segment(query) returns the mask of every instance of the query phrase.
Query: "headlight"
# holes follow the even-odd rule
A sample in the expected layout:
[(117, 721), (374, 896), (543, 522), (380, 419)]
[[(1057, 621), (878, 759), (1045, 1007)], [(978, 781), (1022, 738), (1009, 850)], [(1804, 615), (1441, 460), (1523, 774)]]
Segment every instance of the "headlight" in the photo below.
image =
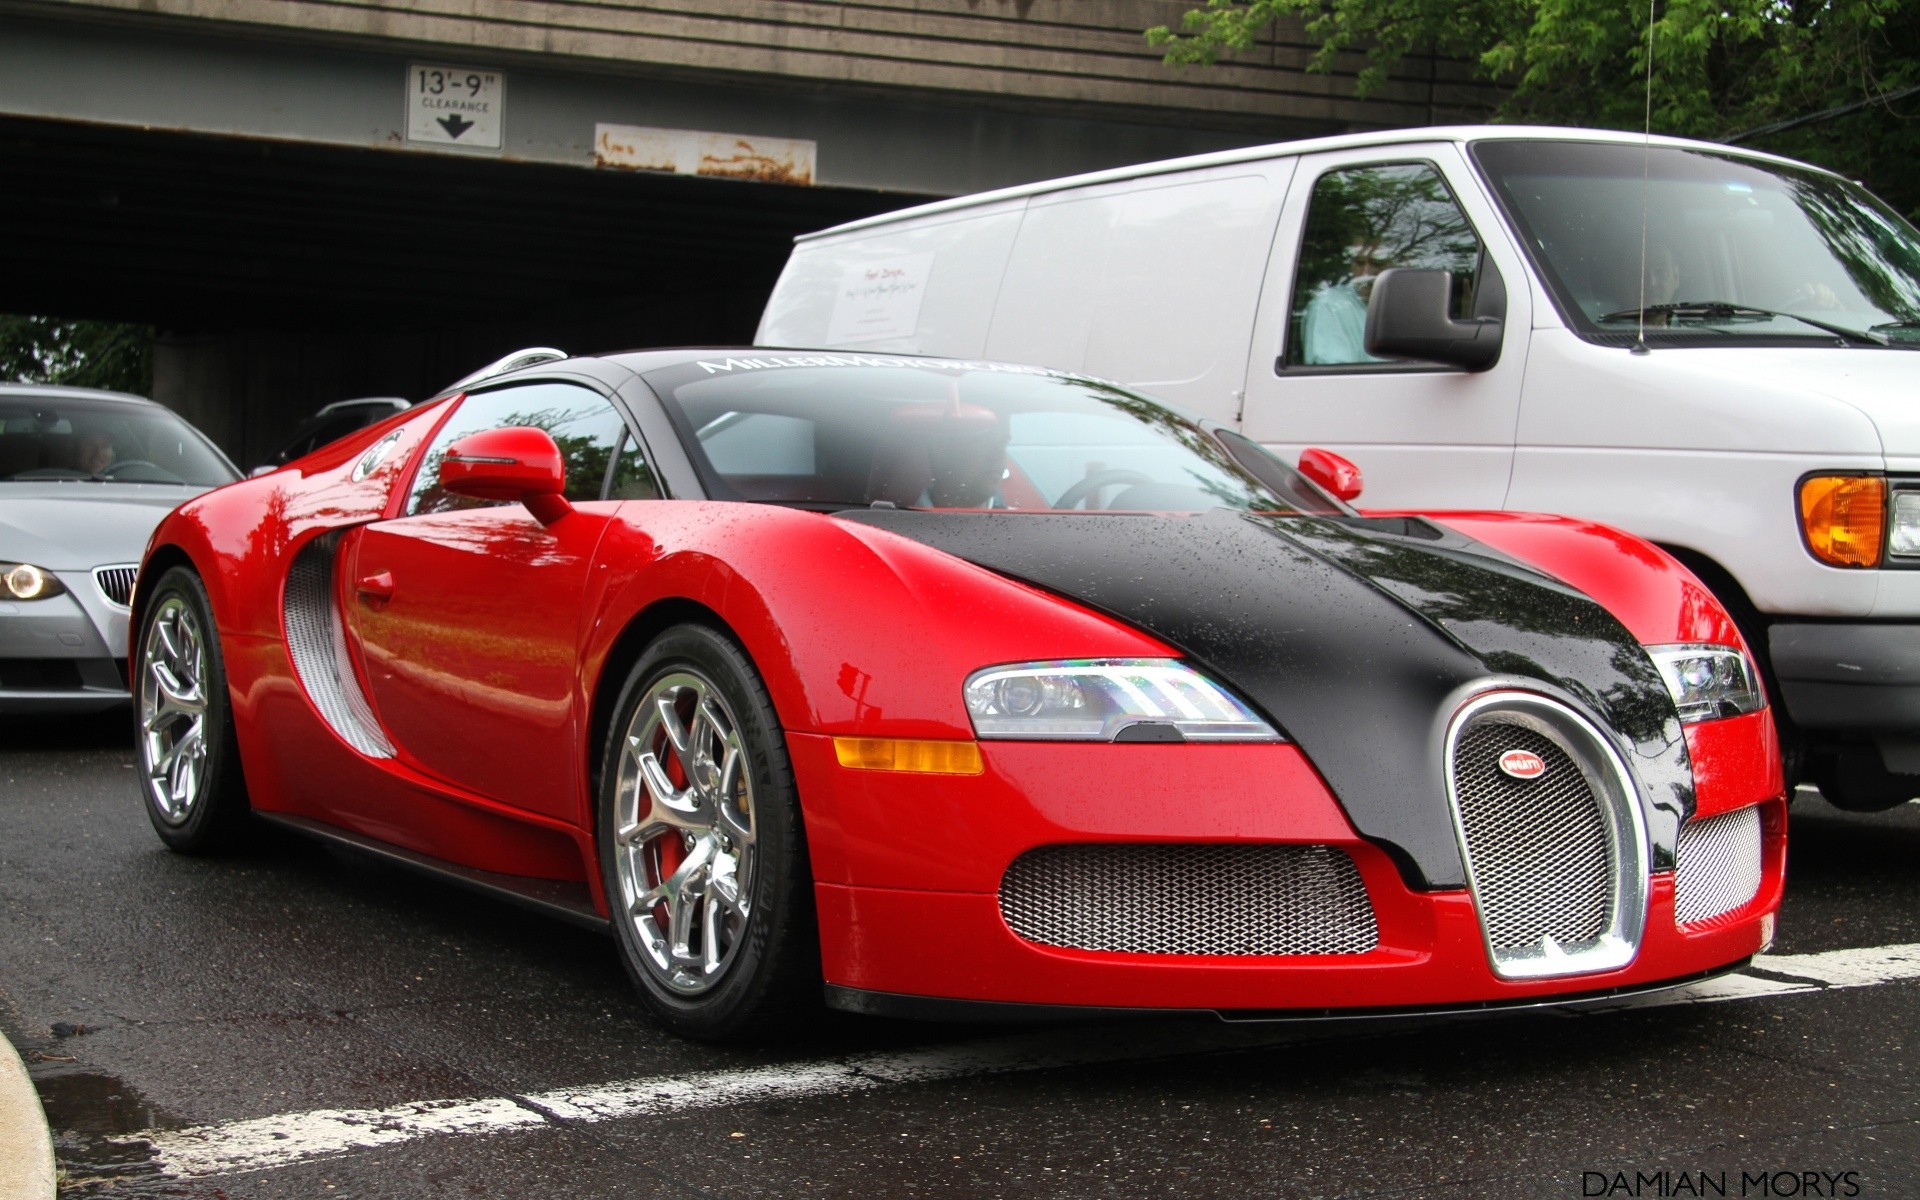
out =
[(964, 697), (977, 737), (984, 739), (1136, 741), (1280, 741), (1284, 738), (1240, 700), (1190, 667), (1167, 659), (1050, 661), (994, 667), (978, 670), (965, 682)]
[(1920, 556), (1920, 492), (1903, 491), (1895, 494), (1893, 507), (1890, 537), (1890, 552), (1897, 556)]
[(17, 600), (36, 600), (60, 594), (66, 589), (51, 573), (35, 565), (20, 563), (0, 563), (0, 578), (4, 579), (6, 594)]
[(1695, 644), (1648, 647), (1648, 652), (1658, 668), (1682, 720), (1686, 724), (1754, 712), (1764, 707), (1764, 697), (1753, 664), (1741, 650), (1731, 647)]

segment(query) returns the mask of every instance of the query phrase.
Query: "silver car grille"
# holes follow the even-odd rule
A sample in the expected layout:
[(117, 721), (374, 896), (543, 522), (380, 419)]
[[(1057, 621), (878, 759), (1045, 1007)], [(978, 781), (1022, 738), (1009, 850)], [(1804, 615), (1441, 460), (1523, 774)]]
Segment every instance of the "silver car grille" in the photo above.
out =
[(1086, 950), (1177, 955), (1257, 956), (1361, 954), (1375, 948), (1379, 940), (1373, 909), (1353, 859), (1340, 849), (1316, 845), (1176, 844), (1085, 844), (1041, 847), (1023, 854), (1007, 870), (999, 891), (1000, 909), (1009, 927), (1022, 938), (1046, 945)]
[(1679, 839), (1675, 877), (1675, 919), (1680, 925), (1704, 922), (1743, 907), (1757, 895), (1762, 877), (1762, 824), (1758, 807), (1747, 807), (1686, 824)]
[[(1455, 718), (1448, 741), (1448, 773), (1458, 833), (1492, 966), (1504, 978), (1538, 978), (1614, 969), (1631, 961), (1644, 927), (1647, 881), (1644, 823), (1630, 774), (1597, 731), (1565, 706), (1527, 693), (1494, 693), (1475, 700)], [(1520, 778), (1501, 769), (1501, 759), (1512, 750), (1535, 754), (1546, 769), (1533, 779)]]
[(108, 603), (122, 609), (129, 609), (138, 573), (138, 564), (118, 564), (96, 567), (92, 572), (97, 588)]
[(370, 757), (391, 758), (395, 751), (380, 729), (353, 670), (346, 645), (341, 616), (334, 601), (333, 568), (337, 536), (330, 534), (315, 539), (296, 555), (287, 580), (284, 603), (286, 637), (295, 670), (316, 708), (334, 731), (353, 748)]

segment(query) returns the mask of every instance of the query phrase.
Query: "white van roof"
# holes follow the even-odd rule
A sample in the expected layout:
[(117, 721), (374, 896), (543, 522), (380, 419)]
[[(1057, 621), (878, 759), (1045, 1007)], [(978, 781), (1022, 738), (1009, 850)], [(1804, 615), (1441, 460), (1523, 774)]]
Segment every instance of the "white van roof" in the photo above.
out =
[(1657, 146), (1699, 148), (1831, 174), (1823, 168), (1742, 147), (1660, 135), (1645, 138), (1639, 133), (1571, 127), (1507, 125), (1420, 127), (1335, 135), (1169, 159), (1042, 181), (941, 200), (858, 220), (796, 237), (795, 241), (802, 243), (948, 211), (959, 210), (1074, 188), (1181, 171), (1326, 151), (1416, 142), (1508, 140), (1571, 140), (1638, 145), (1645, 141)]

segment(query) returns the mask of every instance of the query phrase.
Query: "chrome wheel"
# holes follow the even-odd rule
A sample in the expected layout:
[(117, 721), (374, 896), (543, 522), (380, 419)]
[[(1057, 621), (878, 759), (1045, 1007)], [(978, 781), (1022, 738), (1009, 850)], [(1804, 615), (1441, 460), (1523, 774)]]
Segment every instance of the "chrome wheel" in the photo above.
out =
[(199, 616), (180, 596), (171, 594), (161, 601), (150, 620), (142, 654), (139, 722), (141, 759), (153, 808), (162, 821), (175, 826), (186, 823), (201, 799), (207, 777), (209, 657)]
[(643, 967), (664, 988), (682, 996), (697, 996), (718, 985), (737, 956), (751, 917), (756, 863), (753, 784), (737, 718), (717, 686), (700, 674), (682, 668), (655, 679), (635, 708), (619, 743), (613, 804), (613, 865), (619, 888), (618, 909), (637, 937)]

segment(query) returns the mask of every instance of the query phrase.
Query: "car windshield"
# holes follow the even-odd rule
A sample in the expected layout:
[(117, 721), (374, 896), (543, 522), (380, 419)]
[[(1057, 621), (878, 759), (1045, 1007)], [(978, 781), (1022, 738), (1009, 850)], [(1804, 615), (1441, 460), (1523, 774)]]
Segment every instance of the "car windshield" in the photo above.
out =
[(0, 396), (0, 483), (61, 481), (150, 483), (207, 487), (233, 482), (238, 475), (205, 438), (179, 417), (160, 407), (79, 396)]
[(1920, 342), (1920, 233), (1864, 190), (1832, 175), (1693, 149), (1571, 142), (1488, 140), (1474, 144), (1473, 154), (1536, 258), (1562, 306), (1587, 335), (1635, 337), (1642, 325), (1666, 344), (1710, 344), (1744, 336), (1894, 345)]
[(1237, 464), (1223, 444), (1163, 404), (1106, 382), (1030, 368), (937, 360), (826, 354), (722, 357), (650, 373), (646, 380), (664, 398), (712, 498), (786, 504), (826, 510), (870, 506), (942, 509), (1193, 511), (1222, 507), (1248, 511), (1329, 511), (1328, 502), (1273, 459), (1250, 471)]

